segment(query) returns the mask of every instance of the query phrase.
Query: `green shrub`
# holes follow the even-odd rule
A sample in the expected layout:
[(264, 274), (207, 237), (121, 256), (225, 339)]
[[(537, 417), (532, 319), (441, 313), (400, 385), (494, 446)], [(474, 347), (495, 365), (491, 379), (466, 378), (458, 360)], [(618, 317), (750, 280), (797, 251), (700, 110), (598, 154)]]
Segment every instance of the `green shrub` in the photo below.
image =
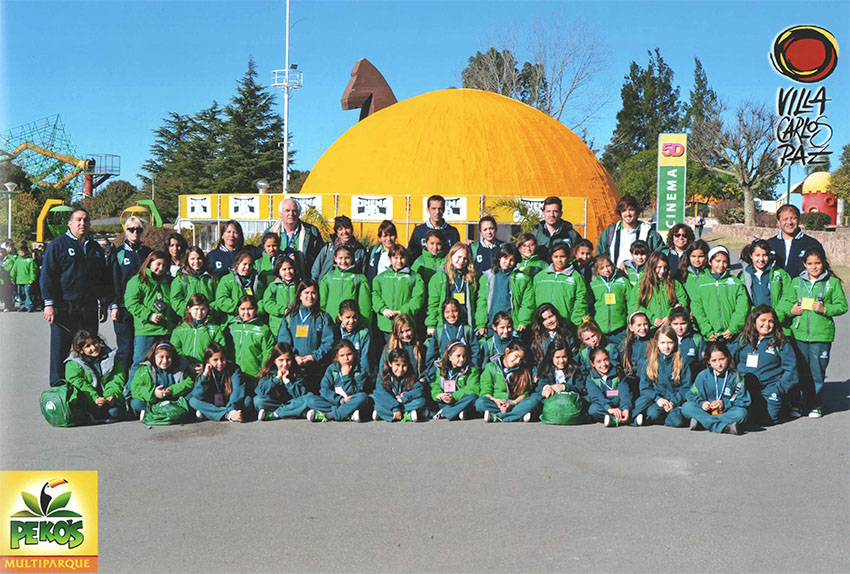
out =
[(826, 226), (830, 224), (831, 219), (828, 214), (821, 212), (810, 212), (802, 215), (802, 224), (805, 229), (810, 230), (824, 230)]

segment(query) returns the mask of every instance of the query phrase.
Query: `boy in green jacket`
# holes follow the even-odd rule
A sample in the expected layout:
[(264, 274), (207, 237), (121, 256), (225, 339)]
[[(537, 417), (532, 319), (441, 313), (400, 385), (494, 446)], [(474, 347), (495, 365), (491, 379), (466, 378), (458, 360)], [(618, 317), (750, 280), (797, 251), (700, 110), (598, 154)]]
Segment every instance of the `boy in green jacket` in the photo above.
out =
[(252, 383), (256, 382), (256, 378), (266, 359), (270, 355), (274, 345), (274, 340), (267, 325), (257, 318), (257, 302), (253, 296), (245, 295), (239, 299), (237, 310), (239, 317), (228, 324), (226, 333), (227, 349), (227, 356), (244, 374), (249, 376)]
[(526, 305), (535, 310), (544, 302), (552, 303), (565, 321), (570, 324), (573, 331), (582, 323), (584, 317), (588, 315), (588, 300), (586, 283), (580, 274), (571, 267), (566, 266), (569, 255), (568, 248), (563, 244), (557, 244), (554, 248), (552, 254), (552, 264), (535, 276), (532, 286), (526, 293)]
[(32, 297), (32, 286), (38, 279), (39, 272), (38, 267), (27, 247), (26, 243), (22, 243), (19, 249), (19, 256), (14, 262), (13, 268), (10, 274), (13, 281), (16, 285), (18, 294), (20, 301), (20, 311), (25, 311), (30, 312), (35, 310), (35, 304)]

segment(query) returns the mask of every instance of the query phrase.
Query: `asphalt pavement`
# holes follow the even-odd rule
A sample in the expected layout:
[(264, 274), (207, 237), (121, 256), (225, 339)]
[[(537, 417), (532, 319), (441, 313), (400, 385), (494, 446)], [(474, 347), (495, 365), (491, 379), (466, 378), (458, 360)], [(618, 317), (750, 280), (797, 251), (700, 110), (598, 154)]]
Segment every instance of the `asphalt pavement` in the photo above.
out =
[[(150, 429), (138, 421), (71, 429), (52, 429), (41, 417), (37, 399), (47, 383), (48, 327), (39, 314), (0, 313), (0, 429), (0, 470), (99, 470), (100, 572), (463, 571), (850, 572), (850, 400), (850, 318), (840, 317), (826, 387), (826, 416), (818, 420), (805, 418), (738, 437), (662, 427), (549, 426), (539, 423), (485, 424), (482, 420), (393, 424), (382, 422), (313, 424), (302, 420), (243, 424), (208, 422)], [(109, 323), (102, 329), (110, 343), (115, 340)]]

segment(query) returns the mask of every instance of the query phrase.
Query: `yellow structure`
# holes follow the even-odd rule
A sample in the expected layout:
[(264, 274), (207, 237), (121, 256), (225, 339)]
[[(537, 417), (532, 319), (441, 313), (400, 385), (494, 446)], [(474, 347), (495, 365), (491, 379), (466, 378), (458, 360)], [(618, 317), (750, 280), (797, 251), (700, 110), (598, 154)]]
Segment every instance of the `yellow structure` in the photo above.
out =
[[(438, 193), (448, 199), (446, 219), (451, 222), (477, 222), (483, 211), (493, 213), (501, 223), (513, 221), (513, 213), (499, 212), (489, 207), (498, 198), (526, 199), (539, 205), (544, 197), (552, 195), (563, 198), (565, 219), (573, 222), (581, 233), (595, 242), (604, 227), (616, 220), (615, 206), (620, 196), (613, 181), (590, 149), (564, 125), (530, 106), (497, 94), (471, 89), (450, 89), (431, 92), (400, 102), (371, 115), (348, 130), (321, 156), (308, 177), (300, 194), (321, 197), (324, 217), (345, 212), (356, 222), (392, 219), (398, 225), (409, 221), (411, 226), (424, 220), (424, 199)], [(328, 197), (334, 205), (328, 210)], [(401, 224), (399, 234), (406, 234)]]

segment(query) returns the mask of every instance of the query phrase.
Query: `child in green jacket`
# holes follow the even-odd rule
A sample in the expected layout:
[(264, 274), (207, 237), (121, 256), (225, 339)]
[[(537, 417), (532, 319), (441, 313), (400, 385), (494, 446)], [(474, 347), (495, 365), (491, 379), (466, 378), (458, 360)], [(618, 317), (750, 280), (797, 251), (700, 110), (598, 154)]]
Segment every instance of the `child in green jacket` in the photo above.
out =
[(631, 258), (623, 262), (621, 271), (625, 273), (632, 287), (633, 288), (639, 284), (647, 267), (647, 260), (651, 252), (648, 244), (642, 240), (635, 240), (630, 247), (630, 252)]
[(676, 306), (688, 306), (688, 298), (683, 286), (672, 278), (669, 268), (669, 263), (666, 255), (660, 252), (653, 252), (650, 256), (647, 263), (647, 271), (643, 276), (639, 284), (632, 288), (630, 309), (643, 311), (647, 316), (653, 331), (658, 328), (669, 324), (669, 313)]
[(210, 302), (214, 300), (216, 292), (216, 280), (205, 268), (206, 262), (204, 253), (199, 247), (195, 246), (189, 249), (185, 256), (185, 262), (181, 269), (171, 283), (170, 291), (171, 299), (171, 306), (177, 316), (183, 316), (186, 312), (188, 300), (195, 294), (201, 294)]
[(479, 380), (480, 397), (475, 401), (475, 409), (484, 415), (485, 422), (513, 422), (518, 421), (529, 422), (542, 403), (536, 395), (532, 394), (534, 390), (532, 373), (524, 361), (526, 353), (525, 347), (517, 340), (508, 345), (503, 355), (494, 359), (485, 366)]
[(475, 274), (470, 249), (463, 243), (457, 243), (450, 248), (445, 265), (436, 272), (429, 282), (428, 291), (428, 307), (425, 323), (429, 337), (443, 324), (441, 312), (443, 305), (447, 299), (453, 299), (457, 301), (463, 310), (462, 320), (469, 325), (481, 335), (486, 334), (487, 318), (487, 312), (486, 305), (478, 305), (478, 280)]
[[(223, 314), (231, 317), (235, 315), (240, 299), (245, 296), (254, 297), (255, 301), (262, 300), (263, 286), (256, 271), (253, 266), (253, 257), (248, 250), (238, 252), (234, 257), (233, 264), (230, 270), (220, 278), (217, 284), (215, 299), (211, 305)], [(258, 306), (258, 315), (263, 313), (263, 309)]]
[(743, 283), (728, 272), (729, 252), (724, 246), (718, 246), (711, 249), (708, 256), (710, 269), (699, 276), (696, 291), (696, 297), (691, 303), (691, 310), (703, 336), (707, 341), (724, 340), (734, 357), (737, 347), (737, 337), (744, 325), (749, 311), (749, 301)]
[(117, 351), (108, 348), (102, 338), (96, 334), (87, 330), (80, 330), (74, 336), (70, 354), (65, 363), (65, 380), (78, 389), (87, 413), (96, 421), (105, 422), (115, 422), (126, 417), (126, 406), (123, 394), (126, 380), (124, 368), (117, 356)]
[(593, 274), (589, 288), (593, 319), (607, 338), (617, 346), (626, 337), (626, 322), (629, 312), (629, 304), (632, 288), (627, 277), (616, 268), (608, 255), (597, 255), (594, 261)]
[(135, 371), (156, 339), (166, 337), (177, 324), (178, 318), (171, 305), (170, 296), (170, 276), (167, 262), (168, 256), (165, 252), (156, 250), (150, 253), (141, 266), (138, 273), (129, 280), (126, 286), (124, 298), (125, 307), (134, 319), (134, 346), (133, 363), (130, 369), (129, 378), (132, 382)]
[(39, 273), (38, 266), (29, 251), (27, 247), (26, 243), (22, 243), (19, 249), (19, 257), (14, 261), (14, 265), (10, 274), (13, 281), (16, 285), (20, 303), (19, 311), (24, 312), (31, 312), (35, 310), (36, 306), (33, 296), (33, 286), (38, 279)]
[(427, 289), (430, 281), (433, 276), (445, 263), (446, 255), (444, 251), (445, 239), (443, 234), (440, 230), (432, 229), (426, 233), (426, 240), (424, 248), (420, 256), (413, 261), (410, 266), (411, 272), (418, 274), (422, 278), (425, 291), (426, 301), (427, 299)]
[(246, 383), (238, 366), (228, 362), (224, 348), (214, 341), (206, 348), (203, 358), (203, 369), (192, 391), (188, 396), (189, 406), (195, 410), (196, 420), (208, 419), (217, 421), (246, 422), (251, 419), (252, 400)]
[(181, 403), (188, 415), (189, 406), (184, 397), (192, 390), (194, 383), (189, 374), (188, 365), (179, 358), (174, 347), (166, 339), (157, 339), (153, 343), (133, 376), (130, 386), (131, 397), (130, 402), (130, 408), (134, 416), (138, 416), (140, 420), (144, 420), (146, 411), (159, 402), (171, 401)]
[[(391, 331), (393, 318), (401, 314), (415, 316), (421, 312), (425, 301), (425, 286), (422, 275), (405, 266), (406, 249), (398, 244), (394, 244), (389, 248), (390, 267), (376, 276), (372, 283), (372, 308), (377, 318), (377, 328), (387, 336)], [(425, 250), (417, 261), (430, 254)], [(426, 250), (428, 245), (426, 240)]]
[(573, 332), (588, 313), (588, 307), (587, 286), (582, 276), (568, 265), (569, 247), (564, 243), (559, 243), (552, 248), (551, 258), (552, 262), (546, 269), (535, 276), (532, 287), (527, 290), (526, 298), (532, 298), (526, 305), (531, 308), (535, 309), (544, 303), (550, 303), (554, 305), (562, 319), (566, 321)]
[(214, 342), (220, 345), (225, 345), (224, 327), (211, 321), (209, 304), (204, 294), (196, 293), (189, 298), (184, 318), (171, 334), (170, 341), (177, 351), (178, 355), (188, 362), (194, 369), (196, 375), (200, 374), (204, 353), (209, 344)]
[(448, 346), (442, 356), (439, 369), (430, 385), (431, 398), (440, 410), (432, 418), (436, 419), (443, 418), (450, 420), (464, 420), (474, 414), (474, 403), (478, 399), (480, 371), (472, 364), (472, 358), (469, 346), (456, 339)]
[(686, 248), (684, 256), (681, 258), (678, 276), (679, 282), (683, 285), (691, 306), (698, 293), (697, 285), (699, 276), (707, 270), (707, 257), (711, 247), (703, 240), (696, 240)]
[(746, 264), (739, 277), (743, 282), (752, 307), (767, 305), (773, 307), (776, 312), (779, 323), (786, 335), (790, 333), (791, 316), (789, 312), (795, 301), (791, 285), (792, 279), (784, 269), (777, 267), (774, 263), (769, 243), (762, 239), (757, 239), (751, 244), (745, 247), (741, 254), (741, 258)]
[(268, 284), (263, 293), (262, 306), (269, 317), (269, 327), (273, 336), (277, 337), (286, 310), (294, 303), (296, 290), (299, 279), (294, 261), (287, 256), (282, 255), (277, 258), (273, 272), (275, 277), (274, 281)]
[(240, 369), (243, 374), (251, 378), (249, 382), (256, 381), (257, 374), (274, 347), (274, 339), (267, 325), (257, 317), (257, 301), (252, 295), (244, 295), (239, 299), (237, 308), (238, 318), (230, 322), (227, 327), (226, 334), (228, 356)]
[(796, 342), (801, 385), (803, 393), (803, 404), (810, 418), (820, 418), (822, 414), (822, 392), (825, 374), (829, 361), (832, 343), (835, 337), (835, 325), (833, 317), (840, 316), (848, 311), (848, 303), (840, 280), (831, 269), (824, 252), (820, 247), (807, 249), (803, 256), (805, 270), (791, 282), (791, 291), (796, 295), (796, 302), (789, 313), (793, 316), (791, 330)]
[(354, 265), (354, 251), (348, 245), (338, 245), (334, 251), (334, 266), (332, 270), (321, 277), (320, 288), (320, 302), (322, 310), (332, 317), (338, 316), (341, 302), (347, 299), (357, 300), (365, 326), (371, 324), (371, 309), (372, 297), (368, 282), (363, 274), (356, 271)]
[(254, 261), (254, 269), (258, 273), (260, 282), (265, 286), (271, 283), (278, 275), (274, 271), (277, 261), (280, 256), (280, 237), (277, 233), (271, 232), (267, 232), (261, 237), (260, 244), (263, 253)]
[(516, 269), (524, 274), (532, 281), (537, 273), (545, 269), (548, 265), (537, 253), (537, 240), (533, 233), (525, 233), (516, 240), (516, 248), (520, 255), (520, 260), (518, 261)]

